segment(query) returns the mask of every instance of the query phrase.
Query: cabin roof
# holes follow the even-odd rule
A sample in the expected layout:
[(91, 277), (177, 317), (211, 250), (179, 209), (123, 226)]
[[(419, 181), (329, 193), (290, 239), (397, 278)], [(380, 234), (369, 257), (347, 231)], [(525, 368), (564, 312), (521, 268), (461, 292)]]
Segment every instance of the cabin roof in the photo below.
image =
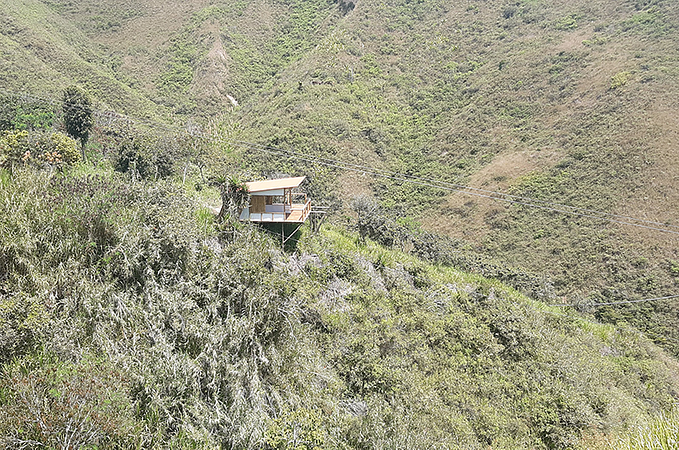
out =
[(305, 175), (301, 177), (283, 178), (280, 179), (250, 182), (246, 183), (249, 192), (252, 193), (281, 189), (289, 189), (296, 188), (306, 179)]

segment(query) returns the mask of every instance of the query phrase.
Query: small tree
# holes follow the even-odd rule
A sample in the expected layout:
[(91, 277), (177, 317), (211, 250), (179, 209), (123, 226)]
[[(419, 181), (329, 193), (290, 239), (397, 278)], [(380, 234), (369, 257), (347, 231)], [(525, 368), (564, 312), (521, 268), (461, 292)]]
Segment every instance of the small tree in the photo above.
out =
[(93, 118), (92, 103), (88, 94), (76, 86), (70, 86), (64, 91), (63, 104), (63, 108), (64, 120), (67, 133), (76, 139), (80, 140), (83, 161), (85, 158), (85, 146), (94, 123)]
[(222, 201), (222, 206), (218, 218), (220, 221), (227, 217), (233, 220), (236, 220), (241, 209), (247, 204), (249, 197), (248, 189), (246, 184), (242, 182), (235, 176), (232, 176), (228, 179), (219, 180), (219, 185)]

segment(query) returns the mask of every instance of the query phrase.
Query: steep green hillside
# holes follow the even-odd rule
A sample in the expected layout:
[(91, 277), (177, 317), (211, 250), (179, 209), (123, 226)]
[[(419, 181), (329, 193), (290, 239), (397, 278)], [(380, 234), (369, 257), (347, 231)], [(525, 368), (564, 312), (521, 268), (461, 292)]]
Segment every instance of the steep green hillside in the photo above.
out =
[(646, 422), (650, 416), (670, 408), (679, 391), (678, 364), (633, 329), (599, 324), (543, 306), (500, 283), (443, 266), (435, 266), (335, 227), (302, 236), (293, 253), (282, 253), (274, 237), (257, 228), (220, 224), (179, 186), (167, 181), (134, 183), (129, 176), (81, 169), (54, 176), (28, 168), (0, 177), (0, 351), (3, 374), (0, 383), (0, 436), (5, 447), (21, 447), (26, 441), (54, 446), (67, 437), (75, 447), (86, 444), (106, 448), (441, 448), (571, 448)]
[[(417, 217), (429, 229), (467, 240), (478, 250), (510, 265), (522, 266), (550, 277), (566, 302), (581, 298), (594, 302), (647, 298), (675, 294), (679, 286), (677, 218), (679, 199), (676, 144), (679, 131), (677, 96), (679, 6), (674, 2), (463, 2), (431, 2), (384, 4), (368, 1), (359, 3), (305, 58), (285, 71), (278, 82), (238, 118), (248, 140), (413, 175), (636, 218), (673, 226), (671, 234), (489, 200), (412, 184), (341, 173), (332, 191), (345, 198), (357, 193), (375, 193), (383, 203)], [(679, 341), (676, 301), (598, 311), (601, 318), (630, 321), (658, 338)], [(328, 176), (314, 164), (277, 159), (248, 151), (256, 167), (311, 173), (319, 180)]]
[[(286, 72), (281, 81), (245, 114), (245, 132), (253, 141), (293, 148), (407, 174), (470, 185), (489, 190), (501, 190), (549, 201), (677, 225), (675, 204), (679, 201), (676, 166), (677, 106), (677, 29), (679, 12), (676, 2), (521, 2), (513, 6), (498, 2), (448, 4), (443, 2), (405, 3), (400, 7), (362, 2), (302, 61)], [(475, 242), (482, 250), (513, 263), (547, 271), (563, 292), (617, 298), (661, 295), (677, 287), (669, 269), (676, 255), (676, 236), (503, 204), (477, 197), (380, 180), (359, 181), (357, 185), (370, 183), (385, 203), (419, 214), (427, 227)], [(629, 263), (637, 260), (649, 261), (640, 270)], [(642, 278), (651, 276), (655, 280), (644, 287)]]
[(33, 0), (18, 2), (3, 0), (0, 4), (3, 12), (0, 24), (0, 88), (13, 92), (23, 92), (44, 97), (60, 99), (64, 87), (76, 83), (88, 89), (101, 103), (101, 108), (112, 108), (121, 113), (125, 113), (138, 117), (161, 118), (164, 114), (164, 110), (142, 96), (131, 87), (131, 83), (115, 71), (116, 60), (112, 59), (106, 50), (92, 41), (71, 22), (51, 9), (48, 2)]
[[(315, 46), (314, 41), (341, 16), (341, 8), (326, 0), (281, 2), (267, 1), (218, 2), (202, 0), (161, 2), (143, 1), (136, 2), (47, 0), (42, 3), (54, 17), (76, 30), (82, 41), (94, 46), (105, 59), (105, 66), (117, 78), (136, 92), (186, 118), (191, 116), (206, 117), (248, 100), (256, 93), (270, 86), (272, 78)], [(31, 28), (40, 29), (43, 24), (32, 24)]]
[[(562, 448), (603, 446), (670, 409), (678, 394), (677, 363), (648, 339), (679, 355), (679, 301), (661, 301), (592, 308), (588, 304), (679, 294), (679, 113), (679, 2), (671, 0), (363, 1), (298, 0), (186, 1), (0, 0), (0, 126), (40, 130), (0, 136), (0, 166), (0, 191), (0, 435), (8, 447), (51, 445), (70, 435), (72, 446), (159, 448)], [(278, 174), (308, 175), (314, 201), (338, 207), (330, 225), (282, 252), (277, 238), (260, 229), (216, 222), (207, 205), (216, 206), (217, 194), (209, 187), (235, 172), (253, 179)], [(88, 89), (98, 108), (146, 119), (141, 123), (99, 119), (88, 147), (89, 165), (78, 166), (74, 143), (50, 128), (60, 128), (58, 108), (63, 89), (72, 83)], [(639, 219), (671, 233), (500, 201), (372, 174), (380, 170), (524, 197), (557, 210), (565, 205)], [(20, 90), (53, 100), (52, 105), (4, 96)], [(574, 303), (585, 315), (537, 301)], [(330, 159), (364, 166), (348, 172)], [(282, 156), (275, 149), (294, 150), (310, 157)], [(190, 135), (157, 123), (180, 125)], [(211, 144), (200, 131), (220, 138)]]

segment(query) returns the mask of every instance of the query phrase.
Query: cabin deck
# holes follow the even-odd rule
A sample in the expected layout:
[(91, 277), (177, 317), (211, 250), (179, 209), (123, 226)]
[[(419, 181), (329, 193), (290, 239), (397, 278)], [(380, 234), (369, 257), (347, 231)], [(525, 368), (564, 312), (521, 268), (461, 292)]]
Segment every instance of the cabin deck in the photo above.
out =
[(279, 204), (266, 205), (264, 212), (258, 213), (251, 213), (248, 206), (241, 212), (240, 220), (244, 221), (270, 223), (301, 223), (305, 222), (309, 215), (311, 208), (310, 200), (303, 204)]

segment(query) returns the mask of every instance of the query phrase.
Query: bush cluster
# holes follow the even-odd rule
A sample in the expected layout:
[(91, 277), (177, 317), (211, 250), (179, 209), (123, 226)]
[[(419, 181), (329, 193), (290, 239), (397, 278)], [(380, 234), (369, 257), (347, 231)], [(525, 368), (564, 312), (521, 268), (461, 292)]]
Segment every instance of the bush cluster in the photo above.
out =
[(53, 106), (47, 102), (19, 96), (17, 95), (0, 95), (0, 131), (15, 130), (47, 130), (52, 128), (56, 120), (57, 115)]
[(63, 362), (52, 355), (40, 354), (30, 358), (22, 358), (7, 366), (3, 378), (0, 382), (0, 442), (8, 448), (36, 448), (40, 446), (51, 448), (131, 448), (139, 444), (131, 412), (132, 406), (127, 395), (125, 378), (121, 371), (105, 360), (97, 360), (88, 355), (77, 363)]
[(313, 236), (303, 235), (294, 254), (283, 253), (276, 239), (254, 227), (242, 226), (229, 235), (205, 225), (196, 201), (170, 180), (132, 182), (117, 172), (101, 175), (49, 174), (29, 168), (3, 180), (0, 190), (0, 360), (5, 377), (0, 384), (0, 439), (7, 448), (32, 441), (37, 446), (58, 447), (64, 435), (76, 446), (106, 448), (429, 448), (433, 447), (572, 448), (595, 425), (609, 432), (644, 420), (646, 415), (668, 406), (678, 389), (669, 375), (676, 365), (633, 331), (554, 314), (501, 283), (379, 245), (352, 232), (327, 228)]
[(20, 131), (5, 131), (0, 133), (0, 166), (13, 171), (15, 167), (30, 165), (38, 166), (47, 165), (51, 167), (61, 168), (65, 165), (70, 165), (79, 161), (80, 157), (75, 140), (60, 132), (40, 132), (24, 130)]
[(441, 264), (469, 272), (481, 274), (485, 277), (497, 279), (514, 287), (536, 299), (549, 300), (555, 298), (554, 289), (549, 280), (542, 276), (495, 262), (491, 259), (466, 248), (464, 244), (451, 238), (422, 230), (413, 223), (399, 222), (396, 215), (373, 200), (363, 197), (355, 198), (352, 206), (358, 216), (357, 223), (358, 232), (363, 239), (368, 238), (388, 247), (406, 249), (424, 260), (437, 264)]
[(161, 141), (157, 135), (141, 133), (130, 130), (119, 130), (109, 132), (117, 137), (117, 144), (113, 151), (114, 152), (112, 156), (115, 170), (122, 172), (131, 172), (143, 178), (161, 178), (166, 177), (172, 174), (175, 161), (174, 155), (165, 148), (161, 148)]

